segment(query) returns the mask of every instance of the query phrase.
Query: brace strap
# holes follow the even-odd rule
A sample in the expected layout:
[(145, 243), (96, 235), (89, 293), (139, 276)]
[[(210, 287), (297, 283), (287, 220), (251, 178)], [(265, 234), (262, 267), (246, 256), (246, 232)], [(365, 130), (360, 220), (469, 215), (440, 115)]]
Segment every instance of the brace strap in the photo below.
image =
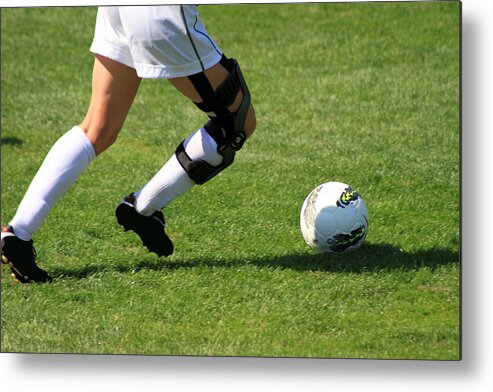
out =
[[(214, 92), (205, 74), (201, 73), (193, 75), (189, 77), (204, 102), (196, 103), (199, 108), (207, 113), (210, 119), (205, 126), (206, 131), (216, 142), (218, 147), (217, 152), (223, 156), (223, 162), (217, 166), (213, 166), (201, 159), (193, 160), (186, 153), (183, 142), (176, 148), (176, 155), (179, 162), (192, 180), (198, 184), (203, 184), (233, 163), (236, 151), (241, 149), (246, 139), (246, 135), (244, 129), (247, 113), (250, 106), (251, 96), (236, 59), (227, 59), (224, 55), (220, 62), (229, 72), (228, 78)], [(227, 109), (234, 101), (241, 88), (243, 97), (239, 107), (235, 112), (231, 112)]]

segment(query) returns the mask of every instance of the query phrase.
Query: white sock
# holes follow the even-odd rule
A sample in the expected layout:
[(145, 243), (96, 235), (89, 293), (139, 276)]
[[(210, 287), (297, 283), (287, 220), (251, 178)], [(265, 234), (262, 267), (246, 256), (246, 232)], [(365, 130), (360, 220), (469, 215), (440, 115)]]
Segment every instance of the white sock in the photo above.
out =
[[(143, 215), (149, 216), (156, 211), (163, 208), (179, 196), (192, 188), (195, 184), (189, 177), (176, 158), (175, 153), (167, 162), (145, 186), (135, 193), (136, 198), (135, 205), (136, 210)], [(201, 128), (185, 140), (184, 146), (187, 153), (191, 159), (201, 159), (214, 166), (220, 164), (223, 158), (217, 151), (217, 145), (213, 138), (208, 134), (204, 128)]]
[(23, 240), (30, 240), (44, 220), (53, 206), (82, 173), (96, 156), (93, 146), (83, 130), (76, 126), (66, 133), (53, 145), (35, 176), (18, 208), (15, 216), (9, 224), (13, 227), (16, 235)]

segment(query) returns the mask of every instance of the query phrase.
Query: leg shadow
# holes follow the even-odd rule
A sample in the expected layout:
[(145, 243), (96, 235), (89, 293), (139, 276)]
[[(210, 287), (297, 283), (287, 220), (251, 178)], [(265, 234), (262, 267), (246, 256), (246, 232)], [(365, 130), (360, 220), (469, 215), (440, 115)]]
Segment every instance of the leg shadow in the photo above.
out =
[(226, 260), (219, 260), (198, 258), (189, 260), (174, 260), (150, 258), (142, 260), (137, 263), (123, 260), (121, 265), (103, 266), (92, 265), (79, 269), (56, 269), (51, 271), (54, 276), (82, 279), (92, 275), (108, 272), (133, 273), (142, 270), (162, 271), (166, 270), (171, 271), (181, 269), (190, 269), (199, 267), (218, 268), (231, 268), (248, 265), (253, 265), (263, 268), (274, 268), (291, 269), (299, 271), (314, 271), (332, 273), (358, 273), (384, 271), (389, 271), (397, 269), (404, 270), (414, 270), (422, 268), (434, 269), (442, 265), (459, 264), (460, 260), (459, 252), (443, 249), (432, 249), (415, 252), (405, 252), (396, 247), (386, 244), (366, 244), (361, 249), (345, 254), (320, 254), (311, 252), (287, 254), (286, 255)]
[(23, 140), (20, 139), (16, 137), (2, 137), (1, 140), (1, 145), (6, 145), (19, 146), (23, 144)]

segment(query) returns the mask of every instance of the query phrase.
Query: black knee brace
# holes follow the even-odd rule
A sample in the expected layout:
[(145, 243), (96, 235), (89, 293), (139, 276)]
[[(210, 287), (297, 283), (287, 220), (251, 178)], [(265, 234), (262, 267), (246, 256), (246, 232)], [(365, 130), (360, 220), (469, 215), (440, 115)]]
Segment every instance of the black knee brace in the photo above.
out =
[[(235, 152), (241, 149), (246, 139), (245, 128), (245, 123), (251, 100), (251, 96), (240, 69), (238, 62), (234, 59), (228, 59), (223, 55), (220, 63), (229, 71), (229, 75), (223, 83), (214, 91), (207, 78), (203, 72), (188, 77), (203, 100), (195, 105), (207, 114), (210, 119), (204, 127), (210, 136), (216, 141), (218, 147), (217, 152), (224, 157), (221, 164), (214, 166), (203, 160), (198, 159), (192, 160), (185, 151), (183, 141), (177, 148), (175, 153), (178, 160), (191, 179), (198, 184), (203, 184), (233, 163)], [(241, 89), (243, 97), (238, 109), (234, 112), (230, 112), (227, 108), (232, 105)]]

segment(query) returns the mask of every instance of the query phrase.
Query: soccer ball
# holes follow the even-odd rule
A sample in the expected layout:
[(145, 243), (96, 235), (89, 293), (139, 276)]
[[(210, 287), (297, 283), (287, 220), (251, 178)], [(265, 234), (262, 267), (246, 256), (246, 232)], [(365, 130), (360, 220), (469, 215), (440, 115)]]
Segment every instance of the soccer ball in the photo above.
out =
[(306, 198), (302, 206), (300, 216), (300, 226), (304, 239), (309, 246), (321, 252), (345, 252), (354, 250), (361, 246), (368, 232), (368, 210), (361, 196), (348, 185), (340, 182), (327, 182), (316, 187)]

